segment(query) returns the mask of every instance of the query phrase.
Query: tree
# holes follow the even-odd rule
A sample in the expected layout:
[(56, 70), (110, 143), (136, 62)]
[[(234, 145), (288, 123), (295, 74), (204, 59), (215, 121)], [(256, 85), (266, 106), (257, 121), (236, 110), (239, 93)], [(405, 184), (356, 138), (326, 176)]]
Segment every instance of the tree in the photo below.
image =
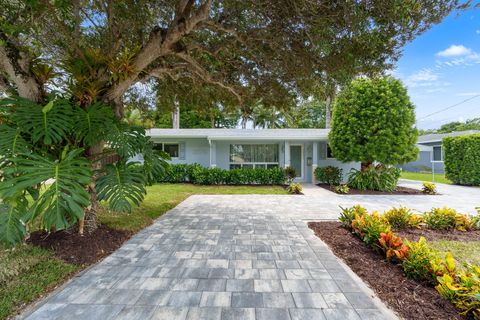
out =
[[(131, 1), (95, 0), (90, 1), (0, 0), (0, 90), (10, 97), (1, 113), (7, 112), (11, 117), (6, 124), (11, 133), (24, 130), (17, 115), (36, 109), (43, 110), (46, 121), (29, 128), (41, 137), (41, 129), (56, 125), (63, 128), (59, 135), (55, 129), (47, 141), (33, 136), (31, 132), (19, 132), (37, 156), (60, 162), (70, 153), (58, 150), (76, 150), (72, 156), (87, 159), (95, 172), (103, 168), (98, 159), (113, 146), (120, 159), (104, 170), (105, 177), (118, 177), (94, 183), (104, 175), (92, 176), (92, 182), (87, 184), (91, 201), (76, 204), (93, 217), (97, 203), (96, 193), (106, 199), (113, 194), (106, 189), (114, 190), (117, 200), (125, 199), (125, 189), (131, 184), (133, 192), (143, 192), (134, 167), (126, 164), (126, 156), (133, 150), (138, 150), (135, 142), (144, 141), (144, 132), (118, 121), (125, 116), (124, 96), (136, 83), (154, 80), (165, 89), (159, 92), (159, 97), (187, 96), (192, 92), (216, 91), (205, 96), (227, 108), (243, 109), (260, 101), (266, 105), (281, 108), (297, 97), (313, 94), (328, 76), (333, 79), (355, 76), (372, 68), (376, 70), (387, 67), (396, 60), (403, 45), (438, 22), (454, 8), (455, 1), (400, 2), (393, 0), (372, 2), (368, 1), (340, 2), (224, 0)], [(48, 115), (64, 112), (86, 114), (84, 121), (77, 123), (87, 128), (87, 135), (93, 135), (89, 114), (97, 103), (110, 108), (116, 118), (106, 132), (115, 136), (108, 144), (101, 140), (94, 143), (70, 139), (76, 128), (65, 116), (63, 124)], [(23, 162), (15, 162), (18, 155), (1, 153), (3, 163), (11, 167), (12, 176), (2, 175), (2, 179), (16, 179)], [(152, 163), (145, 166), (144, 178), (151, 177), (151, 169), (162, 160), (145, 148), (144, 155), (151, 156)], [(56, 212), (64, 218), (75, 212), (66, 208)], [(20, 191), (12, 208), (20, 208)], [(69, 107), (62, 107), (55, 101), (68, 101)], [(2, 134), (0, 144), (9, 145), (9, 141)], [(5, 221), (23, 218), (11, 215)], [(58, 219), (71, 223), (77, 219)], [(128, 201), (115, 208), (125, 208)], [(31, 187), (24, 181), (25, 191)], [(30, 100), (30, 104), (16, 97)], [(119, 172), (130, 172), (128, 176)]]
[(480, 118), (474, 118), (472, 119), (467, 120), (464, 122), (456, 121), (447, 123), (442, 125), (440, 128), (436, 129), (424, 130), (420, 130), (420, 134), (443, 133), (447, 133), (459, 131), (476, 130), (480, 130)]
[(410, 100), (406, 89), (400, 81), (390, 77), (368, 79), (362, 78), (354, 81), (339, 94), (333, 112), (333, 125), (329, 137), (330, 144), (334, 157), (342, 161), (358, 161), (362, 163), (362, 170), (367, 169), (375, 161), (388, 165), (400, 164), (416, 159), (418, 152), (416, 145), (418, 132), (414, 127), (415, 119), (414, 106)]

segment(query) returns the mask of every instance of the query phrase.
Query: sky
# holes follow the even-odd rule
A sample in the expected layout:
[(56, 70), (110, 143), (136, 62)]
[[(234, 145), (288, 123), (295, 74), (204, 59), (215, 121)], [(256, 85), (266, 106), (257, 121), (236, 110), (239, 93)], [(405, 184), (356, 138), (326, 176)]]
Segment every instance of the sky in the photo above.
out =
[[(480, 10), (472, 10), (460, 13), (455, 12), (407, 45), (393, 72), (394, 76), (401, 79), (407, 87), (412, 102), (416, 105), (417, 125), (418, 129), (428, 129), (437, 128), (445, 123), (453, 121), (463, 121), (480, 116)], [(438, 112), (445, 108), (449, 110)]]

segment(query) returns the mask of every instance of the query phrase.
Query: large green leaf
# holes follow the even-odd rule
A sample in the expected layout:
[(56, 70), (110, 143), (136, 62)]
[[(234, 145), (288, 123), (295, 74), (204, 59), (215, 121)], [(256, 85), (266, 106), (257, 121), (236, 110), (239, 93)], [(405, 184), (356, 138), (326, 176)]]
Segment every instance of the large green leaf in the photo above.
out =
[(153, 143), (147, 136), (147, 141), (142, 152), (143, 157), (144, 161), (143, 166), (143, 170), (146, 181), (148, 185), (152, 185), (156, 181), (156, 177), (163, 176), (169, 164), (165, 161), (170, 159), (169, 155), (163, 151), (153, 150)]
[(44, 106), (39, 105), (27, 99), (17, 97), (15, 98), (3, 99), (0, 106), (4, 107), (9, 107), (13, 120), (21, 131), (27, 134), (31, 135), (31, 139), (34, 144), (40, 141), (48, 145), (61, 142), (68, 134), (71, 130), (74, 121), (72, 107), (68, 101), (63, 99), (53, 100)]
[(143, 200), (146, 193), (144, 175), (136, 163), (127, 163), (123, 161), (114, 164), (106, 165), (104, 169), (101, 171), (96, 183), (96, 188), (98, 199), (108, 202), (110, 208), (115, 211), (124, 212), (131, 212), (132, 208), (132, 205), (139, 206)]
[(123, 123), (118, 122), (113, 125), (112, 129), (106, 137), (106, 140), (110, 148), (116, 151), (118, 155), (124, 159), (127, 159), (135, 156), (143, 151), (144, 145), (146, 140), (145, 131), (143, 128), (128, 125)]
[(23, 240), (24, 236), (25, 238), (26, 230), (25, 225), (22, 220), (22, 213), (24, 213), (26, 209), (22, 201), (19, 201), (18, 204), (14, 203), (0, 203), (0, 242), (9, 245), (13, 245)]
[(48, 230), (54, 227), (58, 230), (67, 228), (83, 217), (83, 209), (88, 205), (90, 200), (89, 195), (84, 186), (91, 183), (91, 165), (88, 160), (80, 156), (82, 149), (77, 149), (65, 154), (61, 160), (52, 160), (36, 154), (23, 154), (10, 160), (13, 164), (5, 169), (7, 176), (11, 171), (20, 174), (0, 183), (0, 197), (4, 199), (15, 199), (20, 195), (39, 184), (44, 184), (46, 188), (32, 204), (29, 213), (28, 220), (39, 222), (41, 227)]
[(73, 130), (77, 139), (79, 140), (83, 140), (86, 145), (90, 146), (104, 139), (109, 132), (116, 129), (113, 126), (114, 113), (110, 108), (100, 103), (96, 103), (86, 108), (87, 109), (76, 108), (76, 119)]
[(4, 124), (0, 124), (0, 156), (11, 156), (18, 153), (25, 153), (29, 151), (30, 147), (21, 135), (21, 130), (18, 128), (13, 128), (9, 126)]

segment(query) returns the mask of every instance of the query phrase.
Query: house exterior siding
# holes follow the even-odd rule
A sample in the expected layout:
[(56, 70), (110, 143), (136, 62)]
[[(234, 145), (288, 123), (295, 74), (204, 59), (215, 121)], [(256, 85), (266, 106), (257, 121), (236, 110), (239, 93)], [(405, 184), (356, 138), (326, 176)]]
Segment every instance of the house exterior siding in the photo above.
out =
[[(190, 164), (197, 163), (205, 167), (215, 167), (230, 170), (230, 145), (235, 144), (278, 144), (278, 167), (288, 167), (291, 163), (290, 146), (300, 145), (302, 152), (301, 163), (303, 176), (295, 180), (299, 182), (314, 182), (314, 171), (316, 167), (321, 167), (332, 165), (343, 168), (344, 181), (352, 168), (360, 169), (360, 164), (354, 162), (344, 163), (335, 159), (326, 159), (326, 151), (328, 130), (300, 129), (247, 130), (207, 129), (199, 130), (191, 129), (155, 129), (148, 132), (155, 144), (179, 144), (179, 152), (178, 157), (172, 158), (169, 162), (173, 164)], [(132, 161), (142, 161), (141, 155)]]

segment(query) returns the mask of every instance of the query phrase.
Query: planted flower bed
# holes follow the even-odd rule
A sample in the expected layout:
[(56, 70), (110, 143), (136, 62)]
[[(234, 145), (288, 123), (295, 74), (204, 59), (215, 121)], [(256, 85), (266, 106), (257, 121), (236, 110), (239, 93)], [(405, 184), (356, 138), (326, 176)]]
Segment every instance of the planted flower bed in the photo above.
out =
[[(432, 248), (424, 238), (417, 235), (423, 231), (432, 238), (435, 233), (440, 241), (448, 233), (458, 234), (462, 232), (470, 235), (470, 240), (480, 240), (480, 218), (461, 214), (450, 208), (435, 208), (421, 216), (414, 214), (407, 208), (394, 208), (382, 214), (375, 212), (369, 214), (365, 209), (359, 206), (343, 209), (339, 222), (326, 222), (310, 223), (309, 226), (330, 246), (337, 256), (345, 260), (354, 271), (368, 283), (387, 304), (406, 319), (448, 319), (457, 318), (480, 319), (480, 267), (467, 264), (459, 265), (450, 253), (442, 254)], [(403, 233), (413, 229), (419, 240), (415, 241), (402, 238), (394, 230), (399, 230)]]

